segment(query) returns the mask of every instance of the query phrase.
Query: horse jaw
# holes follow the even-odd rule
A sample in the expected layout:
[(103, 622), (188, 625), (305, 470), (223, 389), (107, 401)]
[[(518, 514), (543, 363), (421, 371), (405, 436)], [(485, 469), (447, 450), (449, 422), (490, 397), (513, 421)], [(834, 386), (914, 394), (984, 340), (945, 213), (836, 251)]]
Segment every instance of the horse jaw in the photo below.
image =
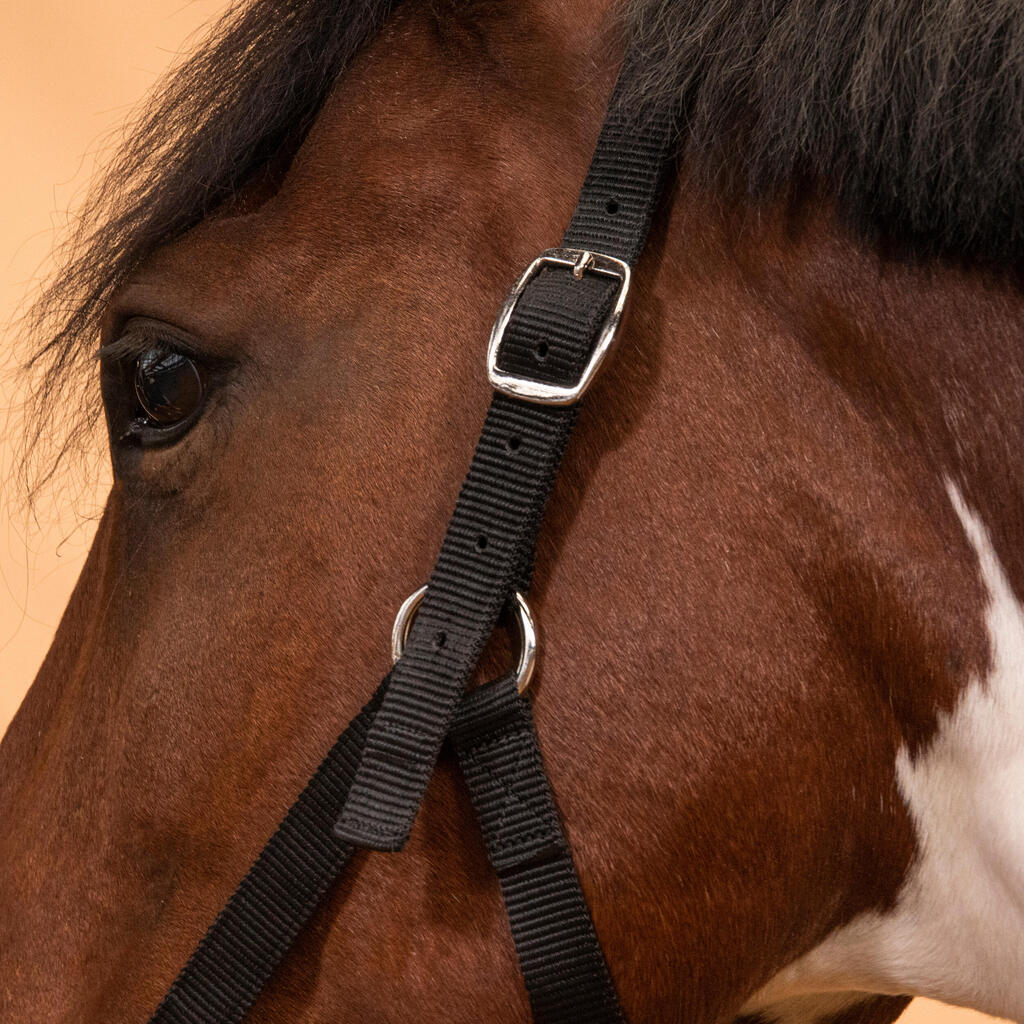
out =
[(921, 995), (1016, 1020), (1024, 1020), (1024, 663), (1024, 608), (1016, 597), (982, 519), (967, 504), (956, 485), (947, 481), (947, 492), (974, 551), (989, 598), (985, 618), (991, 654), (988, 676), (971, 678), (952, 714), (940, 715), (938, 731), (929, 747), (914, 760), (904, 746), (896, 757), (899, 787), (915, 825), (920, 853), (891, 912), (864, 914), (828, 937), (823, 943), (779, 973), (745, 1005), (743, 1011), (786, 1022), (815, 1019), (805, 1011), (825, 996), (852, 1003), (870, 993)]

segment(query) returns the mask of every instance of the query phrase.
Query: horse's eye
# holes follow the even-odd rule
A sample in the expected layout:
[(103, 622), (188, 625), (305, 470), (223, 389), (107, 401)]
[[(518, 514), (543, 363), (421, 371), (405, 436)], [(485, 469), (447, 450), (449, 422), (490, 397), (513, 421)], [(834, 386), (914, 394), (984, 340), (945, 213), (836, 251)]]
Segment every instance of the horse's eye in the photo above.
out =
[(135, 395), (143, 416), (156, 426), (167, 427), (182, 423), (197, 411), (202, 402), (204, 391), (203, 378), (195, 362), (185, 355), (160, 349), (150, 349), (137, 358), (135, 369), (134, 384)]

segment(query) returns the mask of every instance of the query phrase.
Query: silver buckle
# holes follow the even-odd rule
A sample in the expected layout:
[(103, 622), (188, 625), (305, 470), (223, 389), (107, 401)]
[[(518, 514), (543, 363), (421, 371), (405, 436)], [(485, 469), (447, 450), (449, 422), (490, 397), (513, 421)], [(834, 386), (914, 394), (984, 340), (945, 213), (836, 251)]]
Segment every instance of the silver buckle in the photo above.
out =
[[(576, 403), (592, 384), (614, 341), (625, 311), (630, 286), (631, 270), (627, 263), (614, 257), (582, 249), (554, 248), (545, 251), (530, 264), (514, 286), (505, 301), (491, 333), (487, 357), (488, 378), (493, 388), (510, 396), (536, 403), (562, 406)], [(578, 382), (569, 386), (552, 384), (508, 373), (498, 368), (497, 361), (504, 334), (520, 297), (530, 282), (545, 265), (569, 267), (578, 281), (587, 272), (615, 278), (620, 282), (614, 306), (603, 324), (598, 340)]]

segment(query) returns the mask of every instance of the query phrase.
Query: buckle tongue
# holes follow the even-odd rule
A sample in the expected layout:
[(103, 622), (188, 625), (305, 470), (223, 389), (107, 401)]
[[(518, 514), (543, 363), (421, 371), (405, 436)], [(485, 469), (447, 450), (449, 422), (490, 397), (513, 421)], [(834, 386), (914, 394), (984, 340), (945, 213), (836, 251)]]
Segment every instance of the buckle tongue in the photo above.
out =
[[(553, 248), (541, 253), (527, 268), (512, 288), (502, 307), (491, 334), (487, 356), (487, 368), (489, 381), (494, 389), (510, 396), (538, 404), (564, 406), (576, 403), (594, 381), (602, 364), (612, 347), (625, 311), (632, 272), (627, 263), (614, 257), (588, 250), (569, 248)], [(574, 278), (579, 281), (586, 272), (616, 279), (619, 283), (614, 305), (604, 322), (590, 358), (578, 381), (571, 385), (560, 385), (536, 380), (505, 371), (498, 367), (498, 359), (503, 338), (519, 299), (531, 281), (546, 266), (559, 266), (571, 269)]]

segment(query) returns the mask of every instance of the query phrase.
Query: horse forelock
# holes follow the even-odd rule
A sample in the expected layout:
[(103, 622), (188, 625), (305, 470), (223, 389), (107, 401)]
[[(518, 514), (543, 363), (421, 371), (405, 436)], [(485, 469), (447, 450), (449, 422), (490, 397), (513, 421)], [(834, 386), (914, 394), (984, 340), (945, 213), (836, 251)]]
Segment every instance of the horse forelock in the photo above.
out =
[[(104, 310), (117, 288), (156, 249), (180, 236), (237, 195), (256, 175), (282, 173), (300, 146), (337, 77), (356, 52), (382, 25), (396, 0), (284, 0), (236, 0), (212, 27), (204, 43), (160, 81), (145, 105), (126, 126), (123, 138), (77, 215), (75, 228), (58, 251), (58, 269), (20, 325), (29, 347), (25, 362), (36, 379), (34, 408), (25, 445), (24, 465), (30, 491), (46, 479), (70, 448), (86, 443), (101, 415), (97, 387), (81, 387), (81, 377), (90, 370)], [(70, 424), (55, 442), (52, 422), (56, 415)]]
[(1019, 172), (1024, 155), (1024, 10), (1012, 0), (936, 3), (929, 0), (867, 0), (857, 3), (813, 4), (792, 0), (712, 0), (706, 3), (679, 3), (674, 0), (629, 0), (631, 35), (645, 57), (646, 72), (636, 89), (636, 99), (648, 103), (678, 102), (683, 112), (685, 160), (717, 188), (729, 183), (760, 199), (815, 186), (837, 200), (842, 214), (861, 235), (918, 258), (941, 257), (1020, 270), (1024, 245), (1024, 181)]

